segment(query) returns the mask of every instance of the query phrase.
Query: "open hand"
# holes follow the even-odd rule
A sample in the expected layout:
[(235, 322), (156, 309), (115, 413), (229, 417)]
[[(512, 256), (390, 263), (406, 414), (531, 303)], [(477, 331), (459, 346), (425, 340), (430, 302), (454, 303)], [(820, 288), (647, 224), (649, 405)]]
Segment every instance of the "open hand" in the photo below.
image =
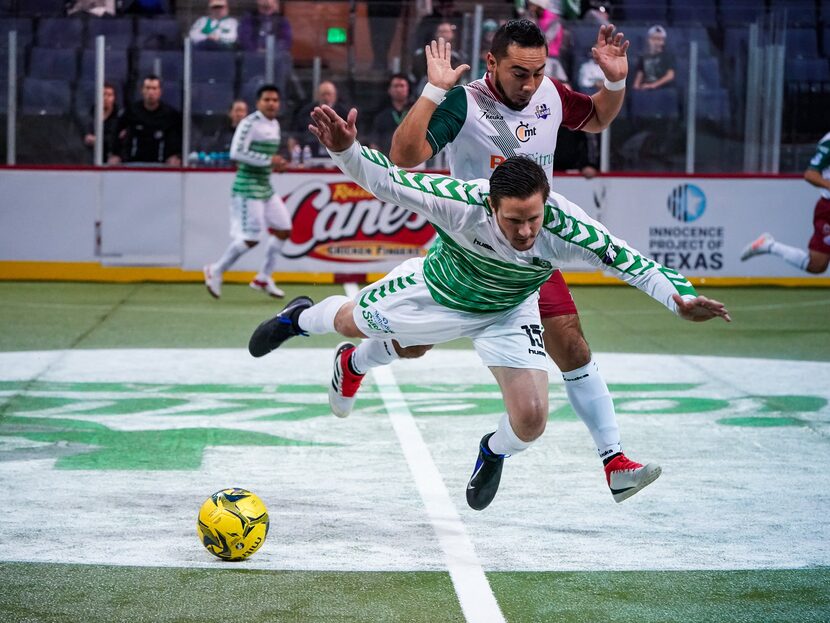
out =
[(452, 47), (450, 42), (446, 42), (441, 36), (438, 41), (432, 40), (425, 48), (425, 52), (427, 63), (427, 70), (428, 82), (437, 87), (447, 90), (453, 87), (464, 72), (470, 69), (469, 65), (463, 64), (454, 69), (451, 66), (451, 57)]
[(627, 51), (631, 42), (624, 40), (623, 33), (614, 33), (616, 27), (612, 24), (600, 26), (596, 43), (592, 49), (593, 58), (609, 81), (614, 82), (626, 78), (628, 73)]
[(722, 318), (727, 322), (731, 322), (731, 318), (728, 311), (723, 303), (703, 296), (698, 296), (693, 299), (685, 300), (676, 293), (672, 297), (677, 306), (678, 314), (683, 318), (695, 322), (703, 322), (718, 317)]
[(355, 142), (357, 131), (356, 126), (357, 110), (352, 107), (347, 116), (347, 120), (342, 119), (332, 108), (326, 105), (322, 105), (314, 108), (310, 115), (314, 124), (309, 124), (308, 128), (318, 139), (322, 145), (334, 152), (339, 152), (347, 149)]

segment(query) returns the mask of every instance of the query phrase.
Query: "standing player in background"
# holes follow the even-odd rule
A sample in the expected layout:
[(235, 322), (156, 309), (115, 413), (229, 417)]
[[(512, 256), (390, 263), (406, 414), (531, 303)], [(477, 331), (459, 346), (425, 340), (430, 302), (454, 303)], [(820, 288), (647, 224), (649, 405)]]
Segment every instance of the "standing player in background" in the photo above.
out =
[(807, 250), (786, 245), (774, 240), (773, 236), (768, 233), (763, 234), (745, 248), (741, 256), (742, 262), (757, 255), (770, 254), (778, 256), (788, 263), (803, 271), (818, 274), (825, 272), (830, 264), (830, 133), (827, 133), (819, 142), (817, 150), (804, 174), (804, 178), (808, 183), (821, 189), (821, 195), (815, 207), (813, 218), (814, 232), (808, 244)]
[(239, 165), (232, 189), (231, 216), (231, 243), (218, 261), (204, 266), (204, 279), (208, 292), (215, 298), (220, 298), (223, 274), (242, 255), (258, 244), (264, 234), (269, 234), (262, 268), (251, 283), (250, 287), (280, 299), (285, 293), (275, 285), (272, 275), (284, 241), (290, 236), (292, 224), (287, 208), (271, 186), (270, 177), (272, 169), (279, 172), (286, 168), (286, 160), (278, 155), (281, 137), (280, 126), (276, 118), (280, 109), (280, 93), (276, 86), (267, 83), (257, 90), (256, 111), (241, 121), (234, 134), (229, 157)]
[[(629, 42), (609, 24), (600, 27), (592, 55), (605, 77), (602, 88), (590, 96), (573, 91), (545, 75), (547, 43), (539, 27), (530, 20), (511, 20), (496, 30), (487, 60), (487, 75), (467, 85), (451, 88), (468, 66), (451, 67), (449, 48), (443, 41), (433, 42), (426, 48), (429, 83), (393, 137), (390, 159), (399, 166), (412, 167), (447, 148), (452, 177), (463, 179), (489, 178), (496, 166), (511, 156), (525, 155), (538, 162), (552, 182), (557, 133), (561, 125), (573, 130), (600, 132), (608, 126), (621, 109), (628, 70), (627, 53)], [(539, 305), (544, 331), (544, 347), (563, 375), (569, 401), (590, 432), (603, 462), (609, 487), (614, 474), (631, 474), (637, 491), (649, 484), (648, 473), (658, 467), (630, 461), (623, 453), (613, 401), (582, 332), (576, 307), (559, 270), (540, 289)]]

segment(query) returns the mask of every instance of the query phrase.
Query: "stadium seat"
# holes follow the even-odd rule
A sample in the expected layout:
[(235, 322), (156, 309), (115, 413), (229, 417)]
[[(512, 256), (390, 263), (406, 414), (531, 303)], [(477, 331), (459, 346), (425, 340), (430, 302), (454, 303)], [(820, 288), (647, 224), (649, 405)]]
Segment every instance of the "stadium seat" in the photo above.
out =
[(86, 43), (87, 47), (93, 47), (97, 36), (102, 34), (105, 38), (107, 48), (126, 49), (132, 47), (134, 38), (134, 29), (133, 20), (127, 16), (122, 18), (102, 19), (92, 20), (88, 22)]
[(70, 82), (63, 80), (45, 80), (34, 78), (25, 78), (22, 83), (21, 92), (21, 110), (22, 114), (41, 115), (67, 115), (71, 110), (71, 93)]
[[(240, 77), (240, 81), (243, 85), (259, 78), (260, 83), (264, 80), (266, 67), (265, 59), (265, 55), (258, 53), (249, 52), (241, 54), (241, 59), (239, 73)], [(274, 61), (274, 84), (279, 88), (281, 93), (285, 93), (286, 84), (291, 71), (292, 61), (290, 54), (286, 52), (277, 52)]]
[(31, 49), (28, 76), (46, 80), (59, 80), (74, 81), (77, 76), (77, 52), (73, 49), (35, 47)]
[(134, 68), (136, 72), (136, 78), (139, 83), (145, 75), (157, 73), (155, 66), (157, 58), (160, 62), (160, 77), (167, 81), (181, 81), (183, 76), (183, 52), (176, 50), (139, 50)]
[(231, 83), (236, 82), (236, 53), (232, 51), (217, 51), (193, 50), (192, 57), (192, 81), (206, 83), (210, 82)]
[(830, 26), (826, 26), (823, 32), (823, 39), (822, 37), (823, 45), (823, 56), (830, 59)]
[(224, 114), (229, 110), (230, 106), (234, 99), (234, 89), (232, 83), (210, 82), (199, 83), (194, 82), (192, 86), (191, 99), (191, 109), (193, 114), (198, 115), (219, 115)]
[(713, 51), (713, 46), (707, 30), (700, 26), (687, 26), (674, 26), (668, 33), (671, 38), (670, 44), (672, 49), (678, 57), (688, 55), (689, 51), (689, 43), (694, 40), (698, 45), (698, 53), (701, 55), (711, 55)]
[(717, 13), (715, 0), (695, 0), (695, 2), (690, 2), (687, 0), (672, 0), (671, 12), (672, 18), (671, 24), (675, 26), (687, 24), (698, 24), (708, 27), (712, 27), (717, 25)]
[[(698, 56), (697, 79), (698, 89), (716, 89), (721, 87), (721, 79), (720, 64), (717, 58), (712, 57)], [(676, 77), (677, 87), (685, 94), (688, 83), (689, 75), (689, 60), (684, 57), (678, 57), (676, 65)]]
[(789, 82), (817, 82), (830, 80), (830, 70), (827, 59), (787, 59), (785, 69), (785, 79)]
[[(826, 0), (821, 0), (820, 4), (819, 13), (819, 19), (822, 24), (826, 28), (830, 27), (830, 1)], [(827, 41), (825, 38), (825, 42)]]
[(624, 0), (619, 2), (614, 2), (615, 16), (619, 13), (618, 9), (622, 9), (625, 21), (637, 21), (648, 22), (652, 24), (658, 23), (665, 25), (668, 23), (668, 0)]
[[(113, 49), (109, 49), (105, 51), (104, 59), (105, 81), (113, 82), (125, 83), (129, 77), (129, 54), (127, 50)], [(89, 48), (82, 51), (81, 60), (80, 80), (85, 81), (94, 81), (95, 77), (95, 50)]]
[(793, 29), (788, 29), (786, 35), (786, 56), (788, 59), (793, 58), (818, 58), (818, 47), (817, 34), (814, 29), (802, 28), (795, 28)]
[(815, 26), (816, 20), (816, 5), (814, 0), (771, 0), (770, 11), (779, 11), (786, 10), (787, 19), (786, 20), (788, 25)]
[(43, 18), (39, 20), (36, 33), (36, 41), (38, 46), (56, 48), (78, 48), (82, 42), (83, 28), (84, 22), (79, 18), (51, 18)]
[(59, 16), (65, 14), (66, 4), (66, 0), (26, 0), (17, 2), (17, 9), (19, 14), (31, 16)]
[[(8, 78), (9, 54), (8, 46), (0, 45), (0, 79), (7, 80)], [(25, 75), (25, 65), (24, 61), (26, 56), (25, 51), (21, 46), (18, 46), (17, 54), (16, 58), (17, 78), (20, 79)]]
[(7, 80), (3, 77), (4, 78), (0, 78), (0, 115), (5, 115), (8, 111), (8, 100), (7, 96), (8, 84)]
[(70, 115), (52, 115), (46, 114), (37, 116), (25, 115), (20, 118), (17, 140), (17, 164), (70, 164), (75, 165), (88, 162), (88, 152), (82, 141), (82, 131)]
[(710, 88), (712, 89), (699, 90), (697, 94), (696, 109), (696, 119), (708, 121), (722, 125), (727, 125), (731, 119), (729, 92), (723, 88)]
[(183, 36), (180, 24), (176, 19), (159, 17), (160, 18), (138, 18), (136, 22), (136, 46), (140, 49), (178, 49), (182, 47)]
[(678, 91), (669, 87), (650, 91), (631, 90), (630, 112), (632, 117), (644, 119), (677, 119), (679, 115)]
[(727, 26), (747, 25), (757, 19), (764, 11), (764, 3), (757, 0), (729, 0), (720, 3), (720, 9), (721, 23)]
[(5, 49), (8, 44), (8, 33), (11, 31), (17, 31), (17, 42), (19, 46), (30, 46), (34, 38), (33, 24), (31, 19), (25, 18), (4, 17), (0, 19), (0, 49)]

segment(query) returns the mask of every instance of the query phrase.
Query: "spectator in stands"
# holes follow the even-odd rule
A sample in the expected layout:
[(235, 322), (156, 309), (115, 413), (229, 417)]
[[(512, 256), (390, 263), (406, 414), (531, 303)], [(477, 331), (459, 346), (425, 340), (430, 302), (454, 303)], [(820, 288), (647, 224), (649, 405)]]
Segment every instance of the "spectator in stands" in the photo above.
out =
[(79, 13), (87, 13), (99, 17), (106, 15), (114, 16), (116, 13), (116, 0), (76, 0), (67, 5), (67, 15), (73, 15)]
[(561, 59), (569, 44), (570, 38), (565, 29), (559, 14), (553, 10), (553, 6), (550, 0), (529, 0), (527, 17), (536, 23), (544, 34), (548, 44), (548, 52), (546, 62), (545, 74), (562, 82), (568, 82), (569, 79)]
[(587, 60), (580, 65), (577, 84), (578, 90), (589, 95), (594, 93), (603, 86), (604, 75), (600, 67), (594, 60), (589, 47)]
[(303, 148), (309, 146), (312, 156), (318, 158), (328, 158), (328, 153), (325, 148), (308, 130), (308, 126), (311, 122), (311, 112), (314, 108), (325, 104), (334, 109), (342, 117), (342, 113), (348, 114), (348, 108), (338, 101), (338, 90), (333, 82), (326, 80), (320, 83), (315, 100), (306, 104), (296, 113), (292, 127), (293, 137), (288, 140), (289, 151), (294, 151), (294, 146), (298, 144)]
[(599, 135), (594, 133), (590, 134), (582, 131), (573, 131), (561, 125), (558, 131), (553, 167), (554, 171), (578, 172), (587, 179), (595, 177), (599, 171)]
[(237, 99), (232, 104), (227, 116), (227, 122), (220, 127), (216, 129), (211, 133), (201, 135), (194, 143), (195, 150), (199, 152), (229, 154), (234, 133), (238, 125), (249, 113), (248, 104), (243, 100)]
[(281, 14), (279, 0), (257, 0), (257, 9), (247, 14), (243, 17), (239, 26), (239, 32), (238, 41), (241, 48), (250, 51), (265, 51), (266, 45), (268, 35), (274, 35), (277, 51), (290, 51), (292, 43), (292, 30), (289, 21)]
[(157, 76), (152, 74), (145, 77), (142, 84), (142, 99), (134, 103), (121, 118), (119, 136), (122, 146), (121, 158), (123, 162), (157, 163), (172, 166), (181, 166), (182, 118), (179, 111), (161, 100), (162, 92), (161, 79)]
[(197, 19), (193, 24), (189, 33), (190, 38), (195, 46), (205, 49), (230, 49), (236, 47), (238, 32), (238, 21), (233, 17), (229, 16), (229, 12), (227, 0), (208, 0), (208, 14)]
[[(122, 114), (118, 106), (115, 86), (110, 83), (105, 83), (103, 90), (103, 162), (110, 164), (118, 164), (122, 161), (120, 155), (121, 149), (118, 137), (119, 131), (119, 125)], [(94, 105), (90, 112), (90, 120), (87, 125), (87, 132), (84, 137), (84, 142), (87, 147), (94, 148), (96, 140), (94, 123), (95, 113)]]
[(665, 49), (666, 43), (666, 29), (659, 25), (654, 25), (648, 31), (647, 52), (640, 57), (637, 62), (633, 88), (646, 90), (661, 88), (672, 83), (675, 77), (675, 58), (673, 54)]
[(387, 0), (366, 0), (373, 56), (372, 69), (384, 71), (388, 71), (388, 55), (392, 40), (395, 34), (397, 21), (401, 14), (404, 2), (391, 2)]
[[(452, 46), (451, 57), (451, 62), (453, 66), (464, 63), (463, 58), (456, 49), (456, 27), (451, 21), (442, 21), (437, 24), (432, 40), (437, 41), (442, 38)], [(420, 92), (423, 88), (426, 82), (427, 76), (425, 46), (422, 46), (414, 51), (412, 59), (412, 77), (413, 81), (416, 85), (415, 91)]]
[(389, 153), (393, 134), (411, 107), (410, 94), (410, 85), (406, 76), (402, 74), (393, 74), (387, 84), (388, 105), (373, 115), (373, 122), (370, 137), (370, 143), (373, 148), (379, 150), (383, 153)]
[(454, 5), (454, 0), (434, 0), (432, 4), (433, 8), (432, 13), (421, 18), (416, 28), (412, 49), (415, 51), (419, 49), (423, 50), (430, 42), (433, 38), (438, 25), (443, 22), (449, 22), (453, 25), (458, 40), (460, 40), (460, 32), (463, 21), (463, 14), (457, 10)]

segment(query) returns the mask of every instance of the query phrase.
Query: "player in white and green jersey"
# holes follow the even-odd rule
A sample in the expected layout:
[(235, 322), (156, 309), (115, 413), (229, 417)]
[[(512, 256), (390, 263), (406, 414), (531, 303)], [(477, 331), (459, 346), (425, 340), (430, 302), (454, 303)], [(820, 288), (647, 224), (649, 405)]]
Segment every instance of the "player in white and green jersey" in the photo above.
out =
[[(510, 156), (525, 155), (538, 162), (553, 183), (553, 160), (560, 126), (591, 132), (601, 131), (616, 117), (624, 99), (624, 85), (628, 70), (627, 55), (628, 41), (610, 25), (599, 27), (593, 55), (605, 78), (604, 86), (592, 96), (576, 92), (556, 80), (545, 76), (546, 40), (537, 25), (529, 20), (511, 20), (496, 30), (487, 59), (487, 75), (466, 85), (453, 87), (466, 66), (451, 67), (449, 44), (433, 41), (426, 50), (429, 84), (394, 135), (390, 157), (398, 166), (414, 166), (442, 150), (449, 155), (450, 175), (463, 179), (488, 178), (496, 166)], [(640, 470), (643, 465), (629, 459), (623, 451), (613, 400), (582, 331), (577, 309), (560, 270), (540, 287), (539, 303), (545, 349), (561, 372), (570, 404), (591, 433), (609, 485), (614, 471)]]
[[(610, 233), (563, 196), (552, 192), (543, 169), (529, 158), (511, 157), (496, 169), (490, 178), (467, 182), (445, 176), (407, 172), (394, 166), (382, 153), (362, 147), (356, 142), (355, 109), (344, 122), (329, 106), (314, 110), (312, 129), (344, 173), (374, 196), (427, 217), (440, 234), (426, 258), (408, 259), (381, 280), (364, 288), (352, 301), (344, 296), (332, 296), (315, 305), (305, 296), (291, 302), (278, 316), (261, 324), (250, 338), (249, 349), (254, 356), (265, 355), (293, 335), (337, 332), (344, 336), (369, 338), (356, 347), (343, 343), (336, 351), (330, 402), (335, 415), (349, 415), (361, 378), (370, 368), (392, 362), (399, 347), (445, 342), (460, 337), (470, 337), (483, 363), (490, 368), (501, 388), (507, 412), (494, 433), (485, 436), (467, 494), (469, 506), (479, 510), (487, 506), (495, 495), (504, 456), (523, 451), (543, 433), (548, 416), (547, 361), (543, 347), (537, 290), (563, 262), (579, 259), (612, 272), (688, 320), (706, 320), (716, 317), (730, 318), (722, 304), (698, 295), (683, 275), (649, 260)], [(612, 492), (623, 496), (644, 481), (621, 472), (619, 482), (611, 481)], [(644, 466), (644, 479), (655, 479), (660, 472)]]
[(275, 85), (262, 85), (257, 92), (256, 111), (242, 120), (237, 127), (232, 140), (230, 156), (238, 165), (232, 189), (230, 230), (232, 241), (218, 262), (204, 266), (205, 283), (209, 293), (216, 298), (220, 297), (223, 274), (241, 256), (259, 243), (264, 235), (268, 238), (262, 267), (249, 286), (276, 298), (283, 298), (284, 292), (275, 285), (272, 276), (284, 242), (290, 236), (292, 223), (288, 210), (271, 185), (270, 179), (272, 170), (281, 171), (286, 167), (286, 161), (278, 154), (281, 138), (280, 125), (276, 118), (280, 108), (280, 93)]
[(822, 190), (814, 210), (813, 221), (813, 234), (806, 249), (790, 246), (775, 240), (771, 234), (763, 233), (743, 250), (741, 257), (742, 262), (757, 255), (768, 254), (776, 255), (788, 263), (803, 271), (818, 274), (825, 272), (830, 264), (830, 133), (826, 133), (819, 143), (817, 149), (804, 174), (804, 180)]

